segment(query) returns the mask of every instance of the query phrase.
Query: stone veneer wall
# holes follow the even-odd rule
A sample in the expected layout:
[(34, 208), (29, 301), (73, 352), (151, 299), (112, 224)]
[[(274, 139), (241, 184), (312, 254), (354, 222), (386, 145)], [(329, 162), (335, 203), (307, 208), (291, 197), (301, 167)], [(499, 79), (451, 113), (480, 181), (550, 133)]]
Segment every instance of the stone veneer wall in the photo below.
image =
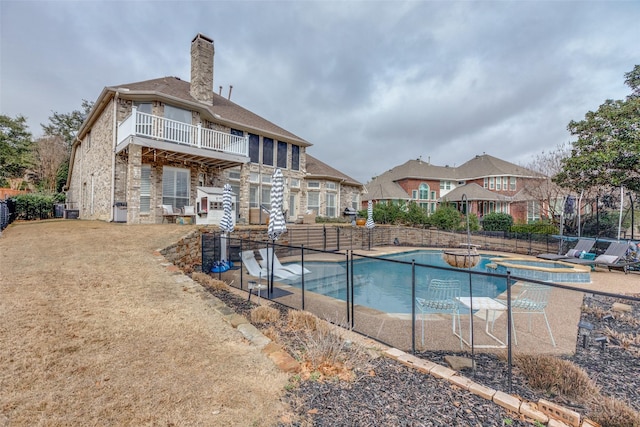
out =
[(84, 219), (103, 220), (108, 221), (112, 215), (111, 192), (112, 167), (111, 156), (113, 145), (113, 100), (105, 108), (103, 112), (93, 125), (90, 133), (85, 136), (82, 142), (76, 149), (74, 161), (74, 168), (67, 199), (70, 208), (79, 210), (80, 218)]

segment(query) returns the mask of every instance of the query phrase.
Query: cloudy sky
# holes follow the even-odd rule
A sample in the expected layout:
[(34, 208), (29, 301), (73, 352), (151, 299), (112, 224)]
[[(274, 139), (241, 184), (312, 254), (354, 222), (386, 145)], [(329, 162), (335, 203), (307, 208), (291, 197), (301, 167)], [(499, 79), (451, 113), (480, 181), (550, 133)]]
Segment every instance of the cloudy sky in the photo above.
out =
[(437, 165), (458, 165), (483, 152), (525, 166), (533, 157), (572, 140), (566, 128), (570, 120), (578, 120), (608, 99), (622, 99), (631, 92), (624, 84), (624, 74), (640, 63), (640, 2), (636, 1), (264, 1), (0, 1), (0, 115), (24, 115), (35, 138), (53, 111), (64, 113), (79, 109), (83, 99), (95, 100), (104, 87), (167, 76), (190, 80), (190, 42), (198, 32), (215, 39), (214, 89), (223, 86), (223, 96), (233, 84), (232, 100), (314, 144), (309, 153), (363, 183), (391, 168), (418, 157)]

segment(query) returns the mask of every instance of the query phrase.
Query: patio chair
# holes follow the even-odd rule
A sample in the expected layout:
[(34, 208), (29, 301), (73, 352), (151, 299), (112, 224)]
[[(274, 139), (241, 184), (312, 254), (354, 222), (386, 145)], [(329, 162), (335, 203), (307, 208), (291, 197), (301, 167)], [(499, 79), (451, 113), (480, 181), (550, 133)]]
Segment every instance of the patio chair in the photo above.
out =
[(574, 247), (575, 248), (568, 250), (567, 254), (561, 254), (545, 253), (537, 255), (537, 258), (548, 260), (563, 260), (569, 258), (578, 258), (582, 252), (589, 253), (595, 244), (595, 240), (587, 239), (580, 239)]
[(293, 274), (298, 275), (307, 274), (311, 272), (311, 271), (303, 267), (299, 264), (293, 264), (289, 263), (285, 265), (281, 264), (281, 263), (274, 251), (273, 248), (260, 248), (259, 251), (261, 257), (260, 264), (263, 268), (269, 269), (273, 264), (274, 270), (278, 269), (288, 271)]
[[(260, 266), (256, 258), (253, 250), (241, 251), (241, 256), (242, 262), (246, 269), (249, 275), (260, 278), (269, 276), (271, 270), (269, 270)], [(281, 280), (292, 279), (298, 276), (287, 271), (273, 268), (273, 272), (274, 278)]]
[[(438, 313), (450, 313), (452, 316), (452, 329), (455, 335), (456, 321), (458, 325), (458, 330), (460, 330), (460, 326), (459, 303), (457, 299), (460, 295), (460, 284), (458, 280), (449, 280), (433, 279), (429, 283), (425, 298), (416, 297), (416, 304), (421, 313), (422, 333), (422, 344), (424, 347), (424, 318), (425, 314)], [(460, 344), (461, 350), (463, 345), (460, 333)]]
[(172, 205), (162, 205), (163, 213), (163, 223), (165, 219), (170, 222), (174, 222), (175, 224), (175, 220), (180, 214), (180, 212), (174, 210)]
[[(514, 341), (517, 346), (517, 338), (515, 324), (514, 314), (528, 314), (528, 329), (530, 333), (532, 329), (531, 315), (538, 314), (543, 315), (548, 332), (553, 346), (555, 347), (556, 345), (545, 310), (548, 304), (549, 295), (552, 289), (550, 286), (530, 283), (523, 283), (522, 290), (511, 302), (511, 319)], [(507, 305), (506, 301), (496, 300), (501, 303)]]

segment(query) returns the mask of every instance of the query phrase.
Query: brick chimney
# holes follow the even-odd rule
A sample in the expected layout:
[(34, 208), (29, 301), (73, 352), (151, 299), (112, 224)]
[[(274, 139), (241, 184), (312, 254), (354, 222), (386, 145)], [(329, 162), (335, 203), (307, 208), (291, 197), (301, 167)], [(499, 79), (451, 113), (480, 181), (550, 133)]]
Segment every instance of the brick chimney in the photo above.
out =
[(213, 40), (199, 33), (192, 41), (191, 48), (191, 79), (190, 92), (191, 96), (201, 102), (212, 105), (213, 101), (213, 78), (214, 56), (214, 49)]

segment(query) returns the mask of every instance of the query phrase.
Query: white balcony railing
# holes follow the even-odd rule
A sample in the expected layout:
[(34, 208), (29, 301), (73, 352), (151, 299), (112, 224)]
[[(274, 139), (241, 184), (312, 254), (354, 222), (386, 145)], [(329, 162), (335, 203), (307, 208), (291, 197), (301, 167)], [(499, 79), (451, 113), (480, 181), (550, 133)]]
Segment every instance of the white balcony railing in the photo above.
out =
[(234, 135), (227, 133), (204, 128), (165, 118), (140, 112), (133, 106), (132, 112), (118, 127), (118, 145), (131, 136), (140, 136), (193, 147), (203, 149), (239, 155), (248, 156), (248, 137)]

